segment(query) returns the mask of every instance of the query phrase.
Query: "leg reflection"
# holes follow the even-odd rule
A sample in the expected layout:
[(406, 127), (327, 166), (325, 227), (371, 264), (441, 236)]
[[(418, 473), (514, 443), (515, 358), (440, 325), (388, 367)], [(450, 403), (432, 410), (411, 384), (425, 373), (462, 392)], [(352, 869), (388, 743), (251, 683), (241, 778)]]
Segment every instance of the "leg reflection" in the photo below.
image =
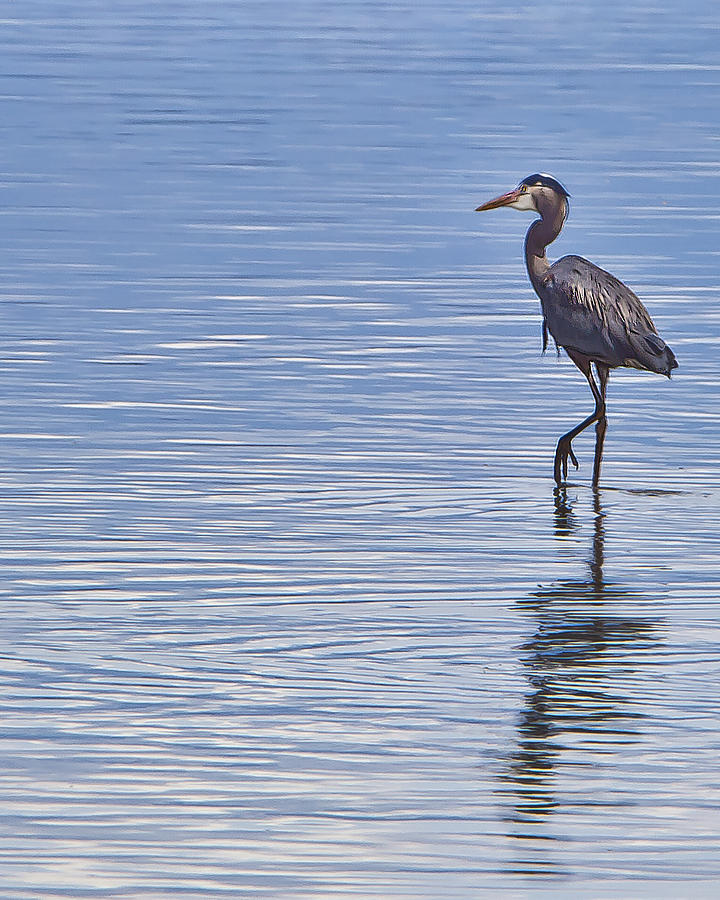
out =
[(657, 643), (658, 620), (622, 612), (649, 599), (628, 588), (608, 581), (604, 573), (607, 518), (599, 489), (593, 491), (592, 508), (582, 517), (575, 512), (563, 486), (554, 493), (554, 532), (563, 549), (563, 563), (591, 520), (592, 532), (577, 560), (583, 564), (577, 578), (556, 581), (518, 603), (533, 629), (521, 649), (521, 662), (530, 687), (518, 720), (516, 746), (508, 758), (501, 793), (509, 801), (508, 820), (517, 825), (516, 835), (533, 836), (532, 824), (545, 820), (563, 804), (563, 778), (568, 780), (568, 789), (579, 789), (571, 783), (576, 771), (570, 761), (585, 744), (589, 763), (599, 740), (606, 754), (614, 744), (621, 748), (634, 741), (639, 720), (643, 714), (622, 691), (623, 678), (639, 664), (638, 653)]

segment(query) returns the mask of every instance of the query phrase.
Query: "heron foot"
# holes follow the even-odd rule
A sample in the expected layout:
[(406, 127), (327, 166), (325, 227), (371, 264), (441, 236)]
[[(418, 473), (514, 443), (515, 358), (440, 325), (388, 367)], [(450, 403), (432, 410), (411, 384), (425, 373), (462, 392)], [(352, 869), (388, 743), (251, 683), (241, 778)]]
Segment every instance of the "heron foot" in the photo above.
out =
[(579, 466), (578, 462), (571, 445), (571, 441), (566, 438), (561, 438), (558, 443), (556, 450), (554, 462), (554, 477), (557, 485), (559, 486), (567, 481), (568, 458), (577, 470)]

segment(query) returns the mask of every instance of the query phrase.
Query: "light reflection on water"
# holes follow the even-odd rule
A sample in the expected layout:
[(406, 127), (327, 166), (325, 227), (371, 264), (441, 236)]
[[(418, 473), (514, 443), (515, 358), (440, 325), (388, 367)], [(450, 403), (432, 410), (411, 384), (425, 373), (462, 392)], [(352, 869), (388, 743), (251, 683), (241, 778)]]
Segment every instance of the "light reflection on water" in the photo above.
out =
[[(464, 897), (505, 891), (611, 895), (632, 878), (632, 892), (701, 890), (718, 878), (717, 747), (718, 419), (715, 400), (718, 305), (714, 213), (706, 207), (716, 169), (717, 52), (708, 2), (675, 10), (587, 3), (557, 17), (542, 7), (517, 11), (456, 1), (441, 5), (220, 2), (142, 5), (131, 1), (61, 12), (41, 3), (9, 20), (3, 95), (2, 444), (0, 511), (3, 804), (0, 856), (4, 888), (15, 897), (97, 896)], [(581, 468), (565, 491), (553, 494), (552, 455), (556, 438), (590, 410), (588, 389), (567, 360), (542, 355), (539, 316), (522, 266), (522, 217), (476, 218), (476, 203), (538, 169), (556, 173), (573, 193), (570, 221), (553, 251), (585, 253), (639, 291), (681, 363), (672, 382), (625, 372), (612, 375), (603, 485), (590, 491), (592, 438), (576, 442)]]

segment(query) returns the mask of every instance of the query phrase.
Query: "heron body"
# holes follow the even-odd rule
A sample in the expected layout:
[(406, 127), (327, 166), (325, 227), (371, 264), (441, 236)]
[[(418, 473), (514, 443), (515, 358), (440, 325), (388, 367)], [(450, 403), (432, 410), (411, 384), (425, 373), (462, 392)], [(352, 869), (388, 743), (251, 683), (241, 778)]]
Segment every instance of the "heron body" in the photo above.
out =
[(543, 347), (547, 344), (548, 331), (558, 347), (563, 347), (587, 379), (595, 400), (595, 409), (589, 416), (559, 439), (555, 455), (554, 478), (559, 487), (566, 480), (568, 458), (577, 468), (578, 464), (572, 448), (572, 440), (589, 425), (596, 423), (596, 434), (593, 485), (598, 485), (607, 422), (606, 411), (606, 388), (610, 369), (621, 367), (631, 367), (669, 376), (677, 364), (674, 354), (659, 335), (649, 314), (639, 298), (617, 278), (582, 257), (572, 255), (563, 257), (550, 266), (545, 249), (560, 233), (568, 212), (568, 192), (552, 176), (536, 174), (524, 179), (517, 188), (478, 207), (477, 212), (504, 206), (538, 213), (541, 217), (531, 224), (525, 239), (525, 259), (531, 283), (540, 300), (543, 314)]
[(668, 376), (677, 363), (671, 350), (659, 336), (647, 311), (637, 296), (618, 279), (582, 257), (567, 255), (553, 264), (538, 291), (548, 329), (558, 345), (587, 355), (595, 362), (601, 362), (612, 368), (623, 366), (643, 369)]

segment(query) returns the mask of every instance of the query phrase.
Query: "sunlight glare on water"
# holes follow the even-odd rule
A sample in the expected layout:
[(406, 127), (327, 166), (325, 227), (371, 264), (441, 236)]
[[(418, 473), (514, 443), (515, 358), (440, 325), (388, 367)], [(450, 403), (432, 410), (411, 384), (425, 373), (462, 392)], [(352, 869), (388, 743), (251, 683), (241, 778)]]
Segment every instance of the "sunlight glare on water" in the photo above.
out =
[[(718, 877), (718, 631), (720, 448), (716, 395), (718, 300), (716, 223), (718, 56), (714, 5), (701, 1), (679, 8), (588, 1), (566, 8), (476, 3), (162, 2), (14, 6), (4, 21), (2, 221), (2, 565), (2, 883), (11, 897), (424, 897), (710, 895)], [(522, 240), (530, 219), (502, 209), (476, 216), (473, 208), (535, 171), (551, 171), (572, 193), (570, 219), (549, 254), (582, 253), (621, 277), (643, 298), (681, 365), (671, 381), (626, 370), (611, 375), (604, 482), (592, 492), (592, 437), (575, 442), (580, 465), (563, 491), (553, 490), (552, 457), (556, 439), (592, 409), (588, 386), (566, 357), (542, 356), (539, 309), (523, 268)]]

